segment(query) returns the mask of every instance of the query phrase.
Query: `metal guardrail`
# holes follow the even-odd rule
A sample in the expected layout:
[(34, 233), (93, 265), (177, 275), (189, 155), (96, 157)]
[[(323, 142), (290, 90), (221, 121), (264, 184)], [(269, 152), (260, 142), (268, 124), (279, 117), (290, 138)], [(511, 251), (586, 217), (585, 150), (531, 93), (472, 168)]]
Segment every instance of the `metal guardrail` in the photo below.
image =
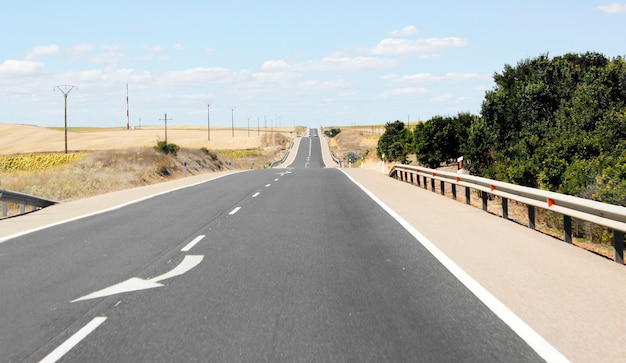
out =
[(8, 212), (7, 203), (12, 203), (19, 204), (20, 208), (20, 214), (26, 213), (25, 209), (26, 205), (31, 206), (33, 211), (39, 209), (44, 208), (57, 203), (56, 201), (53, 201), (22, 193), (12, 191), (4, 189), (0, 189), (0, 197), (1, 207), (2, 211), (1, 218), (4, 218), (8, 216)]
[(440, 183), (440, 194), (445, 195), (445, 185), (450, 184), (453, 199), (457, 199), (457, 186), (465, 186), (465, 202), (469, 205), (471, 188), (481, 192), (482, 208), (486, 212), (489, 195), (499, 196), (502, 201), (502, 217), (508, 220), (508, 200), (516, 201), (526, 205), (528, 209), (529, 228), (535, 229), (535, 207), (541, 208), (555, 212), (563, 216), (563, 225), (564, 241), (572, 244), (572, 217), (606, 227), (613, 231), (613, 245), (615, 261), (624, 265), (624, 234), (626, 230), (626, 207), (618, 206), (553, 192), (501, 182), (485, 178), (458, 173), (446, 172), (420, 167), (400, 164), (396, 164), (390, 171), (389, 176), (427, 189), (429, 185), (434, 193), (436, 181)]
[(272, 163), (270, 166), (270, 168), (274, 168), (274, 167), (283, 163), (284, 163), (288, 156), (290, 151), (292, 148), (295, 142), (291, 141), (286, 151), (281, 159), (273, 162)]

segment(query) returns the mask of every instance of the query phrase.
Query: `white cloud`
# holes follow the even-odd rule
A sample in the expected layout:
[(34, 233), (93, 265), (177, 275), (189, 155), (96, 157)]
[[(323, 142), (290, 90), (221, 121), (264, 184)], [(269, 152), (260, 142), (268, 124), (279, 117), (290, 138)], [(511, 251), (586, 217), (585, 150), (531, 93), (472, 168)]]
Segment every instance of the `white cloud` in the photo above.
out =
[(78, 57), (86, 54), (92, 51), (93, 50), (93, 46), (94, 45), (85, 43), (86, 44), (79, 44), (75, 45), (67, 50), (67, 51), (69, 55)]
[(116, 64), (123, 61), (127, 60), (128, 57), (122, 51), (122, 46), (119, 44), (102, 44), (101, 48), (103, 52), (92, 57), (91, 61), (95, 63), (103, 63)]
[(181, 43), (176, 43), (172, 45), (172, 48), (178, 50), (184, 50), (185, 48), (183, 44)]
[[(306, 88), (311, 89), (332, 89), (345, 88), (350, 86), (350, 83), (342, 79), (327, 81), (311, 80), (305, 81), (303, 84)], [(345, 96), (347, 94), (341, 94)]]
[(160, 75), (155, 75), (156, 81), (163, 86), (190, 87), (194, 88), (205, 87), (210, 84), (233, 82), (249, 76), (245, 71), (239, 73), (223, 68), (196, 67), (182, 70), (170, 71)]
[(56, 54), (59, 52), (59, 47), (55, 44), (49, 44), (51, 45), (39, 46), (31, 49), (27, 55), (26, 58), (27, 60), (31, 60), (42, 56)]
[(345, 70), (364, 70), (390, 68), (397, 65), (396, 60), (373, 57), (325, 57), (320, 60), (313, 60), (300, 63), (290, 64), (283, 60), (271, 60), (267, 61), (262, 65), (261, 69), (265, 71), (297, 71), (301, 72), (314, 71)]
[(147, 44), (143, 44), (143, 49), (149, 51), (149, 52), (158, 53), (163, 52), (163, 50), (162, 46), (158, 45), (152, 46)]
[(430, 101), (435, 102), (446, 102), (451, 100), (455, 97), (454, 96), (453, 94), (441, 94), (430, 98)]
[(31, 61), (9, 60), (5, 60), (0, 66), (0, 74), (7, 75), (26, 75), (37, 74), (44, 70), (44, 65), (40, 62)]
[(418, 32), (417, 28), (413, 26), (407, 26), (399, 30), (394, 30), (389, 33), (389, 35), (393, 37), (398, 36), (404, 36), (414, 34)]
[(491, 79), (491, 75), (486, 74), (453, 72), (449, 72), (442, 75), (434, 75), (430, 73), (421, 73), (399, 77), (389, 78), (387, 79), (399, 83), (407, 82), (408, 83), (413, 82), (432, 81), (430, 82), (443, 81), (467, 81), (476, 80), (487, 81)]
[(615, 2), (608, 5), (599, 6), (594, 9), (610, 14), (622, 13), (626, 13), (626, 4), (622, 4)]
[(467, 41), (458, 37), (446, 37), (444, 38), (426, 38), (413, 40), (393, 38), (389, 38), (381, 40), (376, 47), (369, 50), (373, 54), (411, 54), (415, 53), (424, 55), (425, 56), (436, 56), (442, 50), (450, 48), (459, 48), (467, 46)]
[(277, 83), (292, 82), (301, 79), (301, 76), (295, 73), (289, 72), (260, 72), (253, 75), (255, 79), (259, 82), (264, 83)]
[(386, 91), (378, 95), (377, 98), (385, 98), (383, 99), (401, 96), (406, 96), (424, 94), (428, 92), (428, 88), (418, 87), (405, 87), (401, 88), (398, 88)]

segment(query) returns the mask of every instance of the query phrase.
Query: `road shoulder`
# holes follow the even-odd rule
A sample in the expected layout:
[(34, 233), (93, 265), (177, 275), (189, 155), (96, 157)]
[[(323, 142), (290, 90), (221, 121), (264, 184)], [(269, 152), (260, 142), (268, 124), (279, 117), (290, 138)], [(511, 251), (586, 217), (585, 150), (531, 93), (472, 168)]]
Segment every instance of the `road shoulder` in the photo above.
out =
[(607, 348), (607, 343), (624, 334), (625, 325), (619, 315), (626, 297), (626, 287), (623, 283), (625, 270), (623, 266), (515, 223), (415, 186), (392, 179), (379, 172), (363, 169), (342, 169), (351, 177), (368, 190), (420, 232), (462, 269), (570, 360), (581, 362), (597, 361), (608, 362), (623, 362), (626, 355), (626, 348), (619, 343)]

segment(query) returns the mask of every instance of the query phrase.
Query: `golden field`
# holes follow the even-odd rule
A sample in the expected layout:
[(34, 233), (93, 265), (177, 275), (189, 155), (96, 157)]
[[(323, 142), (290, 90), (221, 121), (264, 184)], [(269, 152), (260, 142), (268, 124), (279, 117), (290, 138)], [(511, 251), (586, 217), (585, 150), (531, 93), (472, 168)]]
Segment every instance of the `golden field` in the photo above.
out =
[[(167, 133), (167, 141), (178, 145), (183, 148), (198, 148), (205, 147), (211, 150), (226, 150), (249, 149), (268, 147), (264, 141), (264, 135), (269, 134), (279, 133), (287, 137), (295, 137), (295, 131), (303, 132), (304, 128), (259, 129), (250, 129), (249, 134), (247, 129), (234, 129), (234, 137), (230, 128), (210, 128), (210, 142), (207, 128), (188, 126), (168, 126)], [(68, 129), (68, 151), (76, 151), (123, 149), (141, 147), (152, 147), (157, 141), (165, 139), (164, 126), (147, 126), (140, 129), (128, 130), (121, 128), (102, 128)], [(52, 152), (65, 152), (65, 138), (63, 129), (53, 129), (36, 126), (0, 123), (0, 155), (27, 153)]]
[(168, 127), (167, 141), (181, 147), (176, 155), (166, 154), (154, 150), (157, 140), (165, 140), (164, 129), (157, 127), (144, 127), (140, 130), (110, 129), (68, 129), (68, 154), (64, 154), (65, 144), (64, 130), (25, 125), (0, 124), (0, 187), (58, 201), (67, 201), (163, 181), (190, 175), (233, 169), (267, 168), (272, 161), (280, 159), (297, 132), (303, 133), (305, 128), (285, 128), (277, 130), (249, 130), (235, 129), (234, 138), (231, 129), (211, 129), (210, 142), (206, 128), (194, 127)]

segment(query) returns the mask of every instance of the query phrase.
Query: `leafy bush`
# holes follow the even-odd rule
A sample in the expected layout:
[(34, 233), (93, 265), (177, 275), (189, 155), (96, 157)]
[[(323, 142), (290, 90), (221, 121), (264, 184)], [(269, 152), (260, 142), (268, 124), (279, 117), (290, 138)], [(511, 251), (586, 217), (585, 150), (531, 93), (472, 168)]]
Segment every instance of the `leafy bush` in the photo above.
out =
[(201, 150), (204, 154), (210, 156), (213, 161), (216, 161), (218, 159), (218, 155), (217, 154), (212, 152), (205, 147), (202, 147)]
[(325, 132), (324, 133), (327, 137), (332, 138), (334, 137), (342, 131), (338, 128), (332, 128), (328, 130), (323, 131)]
[(170, 143), (166, 143), (168, 142), (162, 140), (158, 140), (156, 145), (153, 147), (155, 151), (164, 153), (165, 154), (171, 154), (175, 156), (176, 156), (180, 148), (178, 145)]
[(359, 159), (361, 158), (358, 154), (352, 151), (349, 151), (346, 155), (346, 160), (347, 158), (348, 162), (354, 163), (355, 162)]

